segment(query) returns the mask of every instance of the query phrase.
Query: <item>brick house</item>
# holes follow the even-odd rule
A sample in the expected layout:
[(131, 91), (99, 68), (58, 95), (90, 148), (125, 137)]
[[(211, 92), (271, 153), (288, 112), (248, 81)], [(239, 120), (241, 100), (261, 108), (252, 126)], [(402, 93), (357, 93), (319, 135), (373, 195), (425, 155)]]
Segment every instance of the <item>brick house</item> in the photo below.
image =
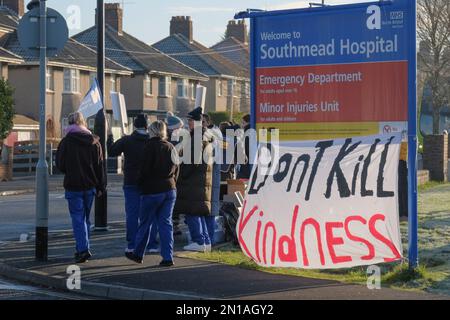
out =
[(228, 23), (225, 35), (225, 39), (212, 46), (211, 49), (215, 51), (229, 60), (243, 67), (248, 71), (248, 76), (250, 73), (250, 66), (248, 30), (244, 19), (238, 21), (232, 20), (228, 22)]
[[(172, 111), (178, 113), (183, 116), (193, 108), (195, 104), (196, 87), (201, 82), (207, 81), (208, 77), (203, 74), (176, 60), (125, 32), (123, 28), (123, 10), (118, 3), (106, 3), (105, 8), (105, 19), (106, 23), (105, 38), (105, 51), (108, 58), (132, 70), (133, 74), (129, 77), (122, 79), (122, 92), (125, 98), (129, 115), (141, 112), (148, 113)], [(76, 40), (94, 49), (97, 41), (97, 34), (96, 27), (94, 26), (74, 36)]]
[[(62, 136), (63, 129), (67, 124), (67, 116), (78, 109), (81, 101), (96, 77), (96, 51), (70, 38), (63, 50), (55, 57), (48, 59), (47, 79), (46, 83), (47, 91), (47, 104), (46, 108), (47, 128), (47, 134), (49, 138), (58, 138)], [(10, 15), (14, 18), (9, 27), (9, 31), (4, 33), (0, 39), (0, 46), (23, 60), (21, 64), (9, 65), (8, 76), (9, 81), (15, 90), (15, 112), (35, 120), (39, 120), (39, 58), (22, 49), (17, 37), (17, 28), (19, 16), (23, 14), (23, 0), (9, 1), (9, 3), (16, 4), (13, 8), (20, 8), (19, 12), (13, 12), (12, 8), (0, 11), (0, 21), (7, 19), (11, 22)], [(111, 103), (109, 95), (109, 91), (120, 91), (122, 76), (130, 76), (132, 71), (107, 58), (106, 62), (105, 91), (105, 109), (111, 109)], [(89, 119), (89, 127), (93, 128), (93, 120)]]
[[(19, 16), (11, 9), (5, 5), (15, 2), (13, 1), (3, 1), (4, 5), (0, 7), (0, 40), (3, 39), (3, 36), (14, 31), (18, 23)], [(2, 46), (2, 43), (0, 43), (0, 76), (4, 79), (8, 79), (8, 66), (12, 64), (20, 64), (24, 62), (22, 58), (9, 51)]]
[(235, 63), (213, 50), (206, 47), (193, 39), (193, 23), (190, 17), (178, 16), (171, 19), (170, 24), (170, 35), (154, 44), (153, 46), (172, 57), (209, 77), (209, 81), (201, 83), (207, 88), (206, 111), (235, 111), (248, 112), (250, 107), (249, 73), (247, 69)]

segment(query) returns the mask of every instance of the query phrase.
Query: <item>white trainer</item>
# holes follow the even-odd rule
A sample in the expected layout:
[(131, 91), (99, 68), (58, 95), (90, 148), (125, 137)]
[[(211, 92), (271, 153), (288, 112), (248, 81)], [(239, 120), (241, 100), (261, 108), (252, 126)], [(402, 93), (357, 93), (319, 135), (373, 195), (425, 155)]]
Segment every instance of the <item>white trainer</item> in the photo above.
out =
[(212, 250), (212, 246), (210, 243), (209, 245), (205, 245), (205, 252), (206, 252), (210, 253)]
[(206, 246), (204, 245), (200, 245), (194, 242), (193, 242), (183, 248), (185, 251), (202, 252), (206, 252)]

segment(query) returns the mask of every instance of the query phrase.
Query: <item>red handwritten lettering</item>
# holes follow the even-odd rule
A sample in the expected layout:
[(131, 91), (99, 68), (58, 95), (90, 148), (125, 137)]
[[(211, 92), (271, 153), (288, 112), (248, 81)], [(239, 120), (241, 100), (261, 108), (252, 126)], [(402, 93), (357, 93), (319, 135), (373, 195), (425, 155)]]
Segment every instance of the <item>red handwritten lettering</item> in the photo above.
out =
[(401, 255), (393, 243), (376, 230), (376, 222), (380, 220), (384, 222), (385, 220), (385, 216), (381, 214), (377, 214), (372, 217), (369, 222), (369, 229), (372, 235), (377, 239), (385, 244), (393, 253), (395, 257), (393, 258), (384, 258), (385, 263), (386, 262), (392, 262), (401, 259)]
[(306, 247), (305, 242), (305, 230), (308, 225), (312, 225), (314, 228), (316, 232), (317, 239), (319, 252), (320, 256), (320, 260), (322, 265), (325, 265), (325, 259), (322, 245), (321, 236), (320, 226), (318, 222), (311, 218), (306, 220), (305, 220), (301, 228), (301, 243), (303, 259), (304, 266), (309, 266), (309, 259), (308, 259)]
[(247, 216), (245, 216), (245, 213), (247, 202), (245, 202), (242, 210), (241, 217), (239, 224), (238, 239), (240, 244), (249, 257), (255, 260), (253, 256), (250, 252), (245, 241), (242, 236), (243, 233), (248, 223), (251, 218), (256, 212), (258, 210), (258, 206), (254, 206)]
[(325, 229), (326, 229), (327, 244), (332, 262), (335, 264), (343, 263), (352, 261), (352, 257), (350, 256), (337, 256), (334, 246), (341, 245), (345, 244), (343, 238), (334, 236), (333, 231), (333, 230), (338, 228), (342, 229), (343, 227), (343, 223), (337, 222), (326, 223)]
[(372, 260), (375, 256), (375, 249), (373, 245), (368, 241), (367, 240), (360, 237), (358, 237), (354, 235), (350, 232), (350, 223), (354, 221), (356, 221), (360, 222), (365, 225), (368, 224), (366, 220), (360, 216), (351, 216), (346, 219), (345, 224), (345, 230), (347, 237), (351, 240), (356, 242), (360, 242), (366, 245), (369, 250), (369, 254), (360, 258), (363, 260)]
[[(279, 257), (282, 262), (296, 262), (298, 259), (297, 255), (297, 251), (295, 239), (295, 229), (297, 221), (299, 206), (296, 206), (294, 211), (291, 228), (291, 232), (290, 237), (288, 236), (282, 236), (279, 240)], [(284, 252), (284, 243), (288, 243), (288, 249), (287, 253)]]
[(268, 222), (270, 223), (267, 223), (264, 230), (263, 241), (263, 255), (264, 263), (267, 264), (267, 255), (266, 257), (267, 251), (267, 241), (268, 229), (272, 227), (273, 232), (272, 245), (271, 260), (271, 264), (274, 265), (275, 263), (276, 249), (276, 245), (277, 233), (276, 228), (273, 222)]

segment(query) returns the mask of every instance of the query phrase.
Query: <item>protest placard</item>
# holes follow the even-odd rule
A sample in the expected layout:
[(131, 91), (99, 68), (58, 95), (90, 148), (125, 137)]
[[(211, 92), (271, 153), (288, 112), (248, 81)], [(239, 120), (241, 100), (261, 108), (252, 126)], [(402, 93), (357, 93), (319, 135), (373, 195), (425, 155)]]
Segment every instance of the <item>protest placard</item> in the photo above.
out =
[(267, 169), (259, 163), (255, 165), (237, 228), (240, 244), (245, 254), (261, 266), (326, 269), (350, 267), (396, 261), (402, 259), (402, 246), (399, 225), (398, 194), (398, 166), (400, 150), (401, 134), (394, 134), (300, 143), (282, 145), (277, 148), (272, 144), (272, 149), (277, 151)]

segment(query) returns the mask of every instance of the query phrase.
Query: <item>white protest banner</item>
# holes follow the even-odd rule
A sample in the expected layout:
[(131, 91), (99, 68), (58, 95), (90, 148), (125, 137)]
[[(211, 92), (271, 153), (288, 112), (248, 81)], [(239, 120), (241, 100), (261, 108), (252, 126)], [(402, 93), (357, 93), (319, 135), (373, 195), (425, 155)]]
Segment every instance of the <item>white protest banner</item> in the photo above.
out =
[(277, 147), (278, 156), (266, 167), (271, 169), (264, 172), (261, 164), (255, 164), (244, 205), (237, 228), (239, 240), (243, 252), (261, 266), (318, 269), (342, 268), (396, 261), (402, 259), (402, 247), (399, 223), (398, 194), (398, 174), (401, 134), (392, 134), (334, 140), (307, 142), (298, 142)]
[(111, 96), (113, 115), (114, 120), (119, 121), (121, 124), (122, 134), (127, 134), (128, 132), (128, 119), (125, 100), (124, 95), (120, 93), (115, 92), (111, 92), (110, 96)]
[(203, 86), (197, 86), (196, 91), (196, 97), (195, 108), (201, 107), (203, 111), (205, 109), (206, 96), (207, 88)]
[(101, 98), (99, 87), (96, 78), (95, 80), (91, 87), (89, 91), (81, 103), (78, 111), (81, 112), (86, 119), (92, 116), (97, 114), (102, 108), (103, 110), (103, 104)]

